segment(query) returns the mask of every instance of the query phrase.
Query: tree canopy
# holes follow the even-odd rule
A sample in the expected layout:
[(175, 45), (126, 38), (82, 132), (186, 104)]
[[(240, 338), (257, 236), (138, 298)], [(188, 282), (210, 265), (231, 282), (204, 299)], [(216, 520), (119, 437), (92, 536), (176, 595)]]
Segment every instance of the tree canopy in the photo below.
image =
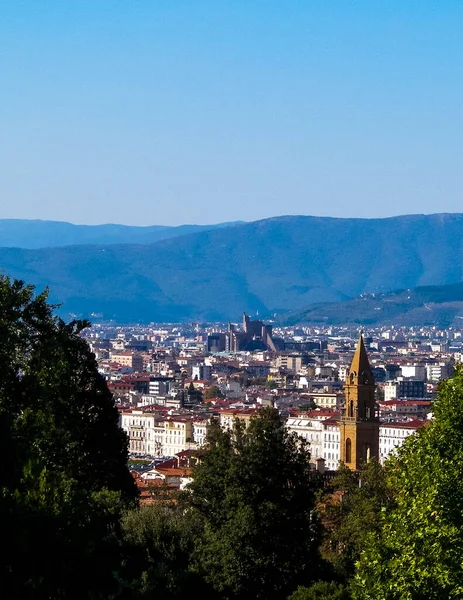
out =
[(206, 598), (207, 590), (199, 576), (190, 569), (190, 562), (196, 537), (201, 534), (201, 527), (192, 514), (185, 511), (176, 502), (160, 502), (155, 504), (140, 507), (125, 514), (122, 523), (123, 540), (122, 563), (118, 575), (120, 586), (120, 597), (125, 599), (138, 598), (155, 598), (159, 600), (172, 600), (186, 598), (194, 587), (196, 596)]
[(312, 516), (315, 483), (310, 471), (308, 447), (301, 440), (287, 431), (276, 410), (264, 409), (251, 419), (248, 429), (238, 419), (232, 431), (223, 430), (218, 424), (213, 425), (208, 436), (207, 446), (194, 470), (192, 483), (185, 502), (203, 521), (203, 534), (198, 537), (194, 558), (196, 569), (225, 598), (252, 597), (265, 599), (282, 598), (301, 584), (314, 578), (318, 560)]
[(204, 390), (203, 396), (203, 400), (204, 399), (223, 398), (224, 396), (220, 388), (216, 385), (212, 385)]
[(392, 493), (387, 483), (385, 470), (376, 459), (372, 459), (363, 465), (360, 472), (354, 472), (348, 469), (345, 465), (341, 464), (336, 475), (328, 487), (324, 489), (317, 504), (317, 512), (322, 524), (322, 535), (321, 554), (332, 566), (334, 575), (345, 581), (349, 580), (354, 574), (356, 564), (365, 546), (366, 540), (371, 533), (377, 533), (380, 527), (381, 513), (392, 503)]
[(365, 549), (361, 556), (354, 583), (355, 598), (369, 600), (421, 599), (425, 600), (461, 598), (463, 593), (463, 479), (460, 475), (463, 471), (463, 370), (461, 366), (456, 369), (452, 378), (441, 383), (434, 406), (434, 419), (414, 435), (408, 438), (398, 452), (387, 464), (388, 480), (394, 494), (394, 505), (384, 512), (380, 532), (369, 536)]
[[(35, 295), (34, 288), (16, 280), (0, 277), (0, 453), (0, 512), (3, 518), (2, 534), (8, 542), (8, 551), (2, 554), (0, 574), (4, 588), (11, 593), (2, 597), (35, 598), (99, 597), (111, 584), (115, 548), (111, 542), (119, 511), (135, 499), (137, 492), (127, 467), (127, 439), (118, 424), (118, 413), (105, 381), (98, 371), (94, 356), (80, 334), (89, 324), (83, 320), (66, 323), (54, 314), (54, 307), (47, 302), (47, 292)], [(97, 567), (95, 558), (97, 554), (101, 557)]]

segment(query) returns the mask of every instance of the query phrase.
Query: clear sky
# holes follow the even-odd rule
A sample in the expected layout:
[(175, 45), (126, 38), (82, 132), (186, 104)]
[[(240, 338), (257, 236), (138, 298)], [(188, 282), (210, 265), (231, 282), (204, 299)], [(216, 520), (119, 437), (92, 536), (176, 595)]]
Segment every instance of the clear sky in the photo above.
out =
[(0, 218), (35, 218), (70, 221), (76, 223), (174, 224), (250, 220), (285, 214), (299, 214), (350, 217), (378, 217), (412, 213), (463, 212), (463, 2), (457, 0), (101, 0), (9, 0), (0, 5)]

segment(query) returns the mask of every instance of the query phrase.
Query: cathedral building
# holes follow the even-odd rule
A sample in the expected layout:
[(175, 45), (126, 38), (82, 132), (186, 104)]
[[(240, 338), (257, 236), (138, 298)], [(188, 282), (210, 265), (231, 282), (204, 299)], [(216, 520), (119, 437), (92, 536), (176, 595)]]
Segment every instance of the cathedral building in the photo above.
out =
[(229, 323), (226, 335), (226, 351), (231, 352), (244, 351), (267, 350), (274, 352), (278, 351), (272, 336), (272, 327), (259, 320), (252, 321), (249, 316), (243, 313), (242, 331), (236, 331), (233, 325)]

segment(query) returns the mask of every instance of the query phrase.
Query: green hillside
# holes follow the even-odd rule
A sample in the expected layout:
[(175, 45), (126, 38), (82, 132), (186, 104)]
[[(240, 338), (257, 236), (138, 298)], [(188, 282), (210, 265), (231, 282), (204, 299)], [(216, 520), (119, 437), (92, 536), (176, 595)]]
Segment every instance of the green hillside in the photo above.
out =
[(461, 326), (463, 317), (463, 283), (445, 286), (427, 286), (387, 293), (373, 294), (363, 294), (357, 298), (343, 302), (327, 303), (314, 305), (306, 308), (281, 315), (280, 322), (287, 325), (310, 323), (315, 324), (329, 323), (334, 325), (339, 324), (354, 324), (377, 325), (385, 324), (408, 325), (420, 325), (424, 326), (437, 325), (442, 327)]

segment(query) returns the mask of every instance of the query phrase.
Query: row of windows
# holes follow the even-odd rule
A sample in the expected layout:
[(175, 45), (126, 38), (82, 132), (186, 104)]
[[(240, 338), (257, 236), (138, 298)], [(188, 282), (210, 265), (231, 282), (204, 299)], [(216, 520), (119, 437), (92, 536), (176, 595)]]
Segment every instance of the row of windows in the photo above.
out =
[(142, 419), (132, 419), (130, 423), (130, 419), (126, 420), (124, 420), (124, 426), (131, 426), (129, 425), (136, 426), (142, 426), (153, 427), (154, 423), (152, 420), (146, 421)]
[(328, 453), (327, 456), (328, 460), (335, 459), (335, 460), (339, 460), (339, 454), (337, 453)]
[[(393, 430), (392, 433), (392, 437), (407, 437), (409, 434), (410, 436), (411, 431), (409, 430), (403, 431), (405, 430)], [(383, 431), (382, 433), (380, 430), (380, 436), (384, 436), (391, 435), (391, 434)]]
[(380, 445), (390, 445), (395, 444), (393, 445), (399, 444), (399, 442), (398, 440), (394, 440), (390, 438), (389, 439), (385, 439), (380, 441)]
[(319, 441), (319, 435), (317, 434), (305, 432), (299, 432), (298, 435), (304, 439), (309, 440), (309, 434), (310, 436), (310, 440), (313, 441)]
[[(147, 420), (140, 418), (133, 418), (131, 419), (123, 419), (123, 427), (134, 426), (153, 427), (155, 422), (151, 419)], [(180, 429), (184, 430), (187, 424), (176, 424), (171, 427), (176, 429)]]

